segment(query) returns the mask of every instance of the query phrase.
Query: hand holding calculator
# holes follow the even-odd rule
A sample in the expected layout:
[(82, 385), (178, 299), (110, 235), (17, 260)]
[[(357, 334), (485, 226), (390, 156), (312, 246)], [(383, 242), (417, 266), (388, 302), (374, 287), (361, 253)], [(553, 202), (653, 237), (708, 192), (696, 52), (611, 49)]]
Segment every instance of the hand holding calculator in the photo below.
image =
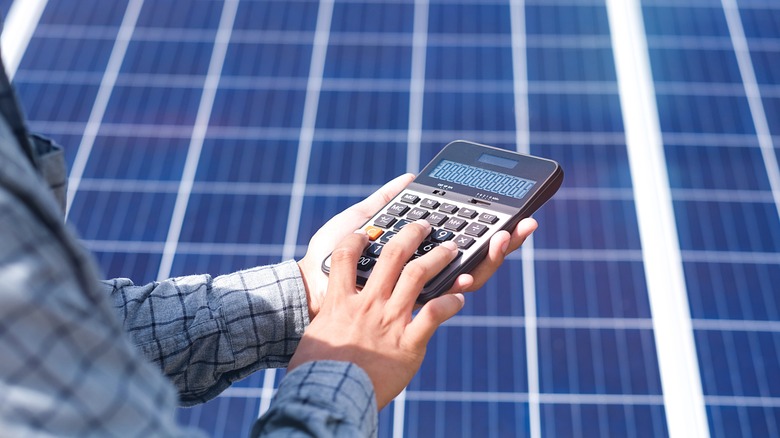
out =
[[(469, 272), (485, 258), (491, 236), (500, 230), (512, 231), (519, 221), (528, 217), (552, 197), (562, 183), (563, 172), (558, 164), (551, 160), (516, 153), (492, 147), (464, 141), (456, 141), (449, 144), (430, 162), (407, 188), (400, 193), (362, 226), (371, 241), (358, 261), (356, 284), (365, 285), (384, 246), (401, 229), (410, 222), (421, 219), (427, 220), (432, 226), (431, 234), (419, 246), (411, 260), (423, 256), (445, 241), (453, 241), (459, 249), (459, 256), (425, 286), (418, 298), (418, 303), (424, 303), (444, 293), (451, 287), (458, 275)], [(322, 271), (330, 273), (330, 255), (322, 262)]]

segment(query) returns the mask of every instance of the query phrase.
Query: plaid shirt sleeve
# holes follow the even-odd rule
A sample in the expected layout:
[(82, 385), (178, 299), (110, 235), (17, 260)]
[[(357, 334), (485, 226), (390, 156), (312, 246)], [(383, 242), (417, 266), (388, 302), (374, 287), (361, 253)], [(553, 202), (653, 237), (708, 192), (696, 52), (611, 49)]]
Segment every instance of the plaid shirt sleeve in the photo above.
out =
[(366, 373), (356, 365), (347, 362), (327, 361), (305, 363), (286, 375), (277, 392), (268, 411), (255, 425), (252, 436), (257, 437), (283, 436), (296, 437), (363, 437), (376, 436), (378, 423), (376, 401), (372, 383)]
[[(92, 261), (61, 221), (61, 206), (52, 194), (64, 194), (63, 172), (48, 173), (46, 181), (36, 172), (19, 141), (27, 132), (20, 123), (12, 91), (0, 67), (0, 296), (0, 436), (68, 436), (91, 437), (202, 436), (198, 431), (182, 429), (175, 421), (176, 389), (158, 369), (162, 369), (178, 387), (185, 405), (213, 397), (231, 383), (262, 367), (285, 366), (309, 320), (304, 290), (297, 266), (293, 261), (215, 278), (203, 275), (179, 278), (135, 287), (128, 279), (99, 283)], [(376, 408), (371, 382), (359, 368), (351, 364), (319, 362), (297, 368), (284, 379), (268, 414), (254, 430), (264, 436), (288, 436), (312, 430), (363, 436), (376, 433)], [(63, 160), (53, 155), (34, 164), (55, 167)], [(36, 143), (37, 153), (55, 153), (46, 142)]]
[(296, 348), (303, 332), (309, 321), (305, 290), (297, 263), (290, 261), (276, 265), (256, 268), (214, 278), (208, 275), (187, 276), (136, 287), (129, 279), (117, 279), (103, 282), (104, 289), (111, 297), (118, 314), (134, 343), (150, 361), (158, 365), (178, 388), (181, 404), (187, 406), (203, 402), (215, 397), (232, 383), (260, 369), (274, 367), (285, 367)]

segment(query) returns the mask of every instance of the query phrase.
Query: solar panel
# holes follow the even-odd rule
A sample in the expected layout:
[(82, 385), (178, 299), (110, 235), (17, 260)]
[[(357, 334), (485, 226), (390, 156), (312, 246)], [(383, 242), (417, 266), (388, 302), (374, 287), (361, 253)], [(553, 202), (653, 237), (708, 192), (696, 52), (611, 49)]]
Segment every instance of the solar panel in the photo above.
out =
[[(780, 303), (780, 169), (778, 165), (780, 126), (780, 7), (771, 0), (610, 1), (606, 0), (405, 0), (226, 0), (48, 0), (14, 78), (32, 129), (66, 144), (74, 194), (68, 217), (108, 277), (126, 276), (141, 284), (163, 276), (208, 272), (214, 275), (303, 255), (309, 238), (322, 223), (399, 173), (419, 170), (447, 141), (464, 138), (557, 159), (567, 172), (559, 194), (535, 216), (542, 225), (523, 251), (513, 255), (483, 290), (468, 297), (466, 307), (434, 336), (421, 369), (402, 396), (380, 414), (379, 436), (689, 436), (686, 431), (718, 437), (780, 435)], [(258, 372), (204, 405), (178, 411), (178, 420), (218, 436), (246, 435), (284, 372)], [(681, 320), (666, 319), (676, 308), (659, 308), (659, 279), (682, 287), (669, 292), (684, 305)], [(620, 27), (624, 11), (637, 11), (643, 29)], [(692, 401), (690, 424), (680, 426), (679, 401)], [(694, 373), (683, 389), (669, 386), (690, 364)], [(657, 149), (662, 161), (636, 162), (639, 155)], [(663, 334), (675, 323), (690, 327), (678, 337)], [(671, 219), (658, 235), (647, 234), (654, 223), (666, 224), (664, 210)], [(645, 47), (627, 58), (622, 42)], [(653, 257), (654, 240), (673, 250)], [(675, 348), (682, 348), (679, 363), (666, 359)], [(12, 1), (0, 1), (0, 12), (6, 15)], [(647, 205), (666, 206), (657, 216)], [(632, 67), (645, 75), (626, 77)], [(637, 127), (650, 127), (637, 138)]]

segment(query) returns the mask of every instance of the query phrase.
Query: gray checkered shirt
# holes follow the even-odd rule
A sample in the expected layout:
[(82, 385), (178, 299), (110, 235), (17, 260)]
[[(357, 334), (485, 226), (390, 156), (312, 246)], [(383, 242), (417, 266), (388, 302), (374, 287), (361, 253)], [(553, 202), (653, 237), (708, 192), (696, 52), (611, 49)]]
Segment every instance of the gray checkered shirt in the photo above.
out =
[[(308, 322), (306, 295), (296, 262), (292, 261), (214, 278), (207, 275), (189, 276), (138, 286), (125, 278), (99, 282), (92, 261), (62, 222), (61, 211), (66, 179), (61, 151), (49, 142), (28, 135), (6, 76), (0, 73), (0, 436), (144, 436), (201, 436), (199, 431), (183, 430), (175, 423), (176, 404), (191, 405), (214, 398), (232, 383), (262, 368), (286, 366)], [(307, 364), (288, 374), (281, 384), (267, 414), (254, 425), (253, 436), (364, 436), (376, 434), (377, 420), (376, 402), (370, 381), (362, 369), (347, 363), (324, 361)]]

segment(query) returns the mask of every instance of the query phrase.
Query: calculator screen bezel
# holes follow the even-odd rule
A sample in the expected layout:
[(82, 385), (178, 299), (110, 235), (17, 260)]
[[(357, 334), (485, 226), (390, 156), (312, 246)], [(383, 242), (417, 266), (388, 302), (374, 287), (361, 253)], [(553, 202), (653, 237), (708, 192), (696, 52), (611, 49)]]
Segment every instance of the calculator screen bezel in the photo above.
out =
[[(489, 146), (462, 141), (454, 141), (441, 150), (419, 174), (415, 179), (415, 183), (437, 188), (444, 191), (458, 193), (473, 198), (492, 203), (498, 203), (518, 208), (526, 204), (545, 184), (548, 179), (557, 172), (559, 165), (554, 161), (532, 156), (520, 154)], [(443, 160), (447, 160), (534, 181), (534, 186), (521, 198), (515, 198), (454, 183), (440, 180), (429, 176), (432, 170)], [(486, 153), (510, 160), (517, 161), (517, 165), (511, 169), (487, 163), (478, 159)]]

